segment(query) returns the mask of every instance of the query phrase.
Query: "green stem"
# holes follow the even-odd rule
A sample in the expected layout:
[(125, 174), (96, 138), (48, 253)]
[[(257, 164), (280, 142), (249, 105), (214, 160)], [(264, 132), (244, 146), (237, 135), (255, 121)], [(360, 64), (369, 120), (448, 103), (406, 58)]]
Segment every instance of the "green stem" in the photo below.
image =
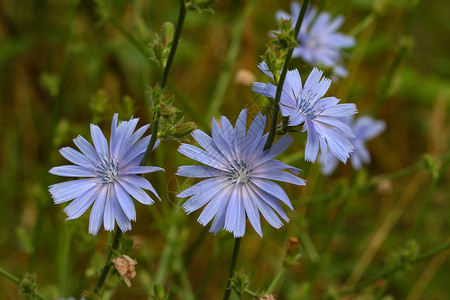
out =
[[(21, 280), (15, 276), (4, 269), (0, 267), (0, 275), (19, 285), (21, 284)], [(36, 291), (35, 292), (35, 296), (39, 299), (43, 300), (47, 300), (47, 298), (40, 293)]]
[(231, 263), (229, 276), (228, 278), (227, 285), (223, 299), (224, 300), (228, 300), (230, 296), (231, 292), (231, 282), (235, 269), (240, 246), (241, 238), (235, 238), (235, 242), (234, 247), (232, 259)]
[(115, 233), (113, 242), (111, 247), (106, 253), (105, 265), (104, 266), (101, 273), (97, 283), (93, 292), (99, 295), (102, 287), (111, 267), (111, 260), (114, 250), (117, 250), (119, 245), (120, 239), (122, 232), (119, 227), (117, 227)]
[(173, 41), (167, 62), (163, 72), (161, 83), (160, 85), (161, 89), (164, 89), (167, 83), (169, 73), (173, 62), (180, 38), (183, 25), (186, 14), (186, 9), (184, 0), (180, 0), (180, 9), (178, 17), (178, 19)]
[(2, 275), (4, 277), (17, 284), (20, 284), (20, 279), (16, 277), (12, 274), (0, 267), (0, 275)]
[(287, 269), (286, 266), (283, 265), (283, 266), (279, 271), (270, 284), (266, 292), (266, 294), (272, 294), (274, 290), (283, 277), (286, 272)]
[[(160, 87), (162, 90), (166, 87), (168, 80), (168, 76), (173, 62), (180, 38), (183, 25), (186, 14), (186, 9), (184, 0), (180, 0), (180, 10), (177, 23), (176, 29), (174, 35), (174, 37), (168, 59), (163, 72)], [(140, 165), (145, 165), (154, 147), (157, 140), (158, 129), (159, 125), (160, 115), (158, 108), (153, 115), (153, 120), (151, 137), (150, 141)]]
[[(278, 81), (275, 98), (274, 108), (272, 113), (272, 117), (270, 129), (268, 137), (265, 145), (264, 150), (270, 148), (273, 143), (276, 132), (277, 121), (279, 108), (279, 103), (281, 96), (284, 83), (292, 56), (293, 55), (294, 47), (288, 50), (279, 81)], [(297, 38), (308, 6), (309, 0), (303, 1), (301, 9), (295, 26), (294, 33), (295, 38)]]

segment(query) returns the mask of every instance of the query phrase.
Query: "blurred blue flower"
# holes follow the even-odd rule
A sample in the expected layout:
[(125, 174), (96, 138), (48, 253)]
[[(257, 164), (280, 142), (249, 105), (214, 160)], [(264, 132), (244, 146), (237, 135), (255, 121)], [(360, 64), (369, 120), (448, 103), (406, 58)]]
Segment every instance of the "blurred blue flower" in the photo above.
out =
[[(342, 57), (343, 49), (350, 48), (355, 45), (355, 39), (351, 36), (343, 34), (336, 31), (342, 26), (344, 19), (342, 15), (332, 19), (330, 13), (324, 12), (318, 14), (316, 8), (309, 8), (306, 13), (297, 39), (299, 44), (294, 50), (293, 57), (300, 57), (306, 62), (314, 66), (332, 68), (334, 77), (347, 77), (347, 71), (343, 64)], [(276, 13), (277, 20), (284, 19), (291, 19), (294, 27), (301, 7), (298, 2), (291, 2), (291, 14), (281, 10)]]
[[(361, 116), (355, 122), (352, 116), (342, 118), (342, 120), (351, 127), (355, 135), (355, 136), (351, 141), (354, 146), (354, 150), (350, 156), (350, 161), (354, 169), (359, 170), (363, 164), (370, 164), (370, 155), (368, 150), (365, 145), (365, 142), (376, 137), (385, 130), (385, 122), (381, 120), (376, 120), (369, 116)], [(337, 166), (338, 160), (331, 155), (324, 156), (320, 155), (319, 160), (322, 164), (322, 172), (325, 176), (331, 174)]]
[(200, 162), (207, 166), (195, 165), (182, 166), (178, 168), (177, 175), (196, 178), (209, 178), (198, 183), (180, 193), (177, 197), (190, 197), (183, 205), (184, 210), (189, 213), (199, 209), (206, 204), (206, 206), (198, 218), (198, 222), (204, 226), (214, 218), (210, 231), (217, 234), (222, 228), (233, 233), (235, 237), (242, 237), (245, 232), (247, 215), (251, 224), (257, 233), (262, 236), (259, 211), (274, 228), (279, 228), (283, 225), (277, 213), (286, 221), (290, 221), (280, 205), (279, 199), (291, 209), (293, 208), (288, 197), (282, 188), (271, 180), (287, 182), (297, 185), (305, 185), (305, 181), (292, 174), (298, 174), (300, 170), (283, 163), (274, 158), (284, 151), (292, 142), (292, 138), (286, 135), (281, 138), (269, 149), (263, 150), (268, 134), (263, 135), (266, 118), (259, 112), (246, 133), (247, 110), (243, 109), (240, 114), (234, 128), (226, 117), (222, 116), (220, 120), (221, 127), (214, 118), (212, 125), (212, 138), (200, 130), (194, 131), (192, 136), (205, 150), (188, 144), (181, 144), (179, 152), (190, 158)]
[[(288, 126), (295, 126), (303, 124), (303, 131), (307, 131), (308, 135), (305, 151), (305, 160), (313, 162), (317, 159), (320, 144), (320, 149), (323, 154), (327, 154), (328, 149), (340, 160), (345, 163), (353, 147), (350, 139), (354, 136), (350, 127), (337, 118), (343, 117), (357, 113), (356, 105), (351, 103), (341, 104), (337, 104), (340, 100), (334, 97), (323, 97), (331, 85), (331, 80), (322, 77), (323, 72), (314, 67), (303, 87), (300, 75), (297, 69), (288, 72), (283, 87), (280, 103), (280, 109), (282, 116), (289, 117)], [(268, 97), (275, 98), (276, 90), (276, 86), (271, 83), (266, 83), (255, 82), (253, 86), (253, 91)], [(263, 72), (273, 78), (273, 77), (264, 61), (258, 66)]]
[(70, 177), (88, 177), (85, 179), (81, 179), (55, 184), (48, 188), (56, 204), (74, 200), (64, 209), (69, 219), (75, 219), (79, 217), (93, 204), (90, 216), (89, 227), (89, 234), (97, 235), (103, 221), (105, 230), (112, 231), (115, 226), (115, 220), (123, 232), (131, 229), (131, 220), (136, 221), (136, 213), (134, 204), (131, 196), (141, 203), (149, 205), (154, 202), (143, 189), (150, 190), (156, 198), (160, 199), (155, 190), (148, 180), (135, 174), (143, 174), (163, 170), (162, 168), (149, 166), (139, 166), (149, 143), (151, 135), (139, 140), (150, 125), (145, 125), (134, 132), (139, 119), (133, 118), (127, 121), (118, 122), (118, 114), (115, 114), (112, 120), (110, 146), (99, 127), (91, 124), (91, 134), (95, 148), (83, 137), (79, 136), (73, 140), (76, 146), (80, 149), (81, 153), (70, 147), (61, 148), (60, 152), (66, 159), (75, 164), (56, 167), (52, 168), (49, 172), (55, 175)]

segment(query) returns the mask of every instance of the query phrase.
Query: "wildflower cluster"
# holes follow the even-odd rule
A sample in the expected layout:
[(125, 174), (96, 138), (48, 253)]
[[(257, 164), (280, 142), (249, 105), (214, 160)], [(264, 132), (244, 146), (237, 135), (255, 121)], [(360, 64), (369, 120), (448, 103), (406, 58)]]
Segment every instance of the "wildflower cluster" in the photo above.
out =
[[(342, 103), (334, 96), (325, 96), (333, 82), (325, 77), (319, 67), (332, 68), (335, 76), (345, 77), (346, 71), (343, 66), (342, 49), (354, 47), (354, 38), (336, 32), (343, 22), (342, 16), (332, 19), (328, 13), (318, 13), (317, 9), (293, 3), (290, 15), (283, 11), (277, 12), (279, 30), (274, 33), (275, 38), (259, 66), (260, 70), (270, 77), (271, 82), (254, 82), (252, 91), (271, 99), (273, 115), (271, 128), (266, 132), (266, 116), (258, 112), (250, 123), (248, 110), (243, 107), (234, 125), (224, 116), (212, 120), (211, 135), (196, 128), (194, 122), (186, 122), (182, 113), (173, 104), (174, 98), (167, 95), (165, 89), (170, 68), (179, 39), (182, 24), (186, 10), (210, 11), (213, 1), (181, 1), (180, 19), (176, 31), (171, 23), (164, 23), (161, 33), (151, 45), (153, 57), (164, 70), (161, 82), (149, 90), (153, 116), (152, 135), (142, 138), (149, 125), (136, 129), (139, 119), (135, 118), (118, 123), (118, 113), (113, 116), (109, 144), (100, 127), (90, 124), (93, 145), (80, 136), (73, 140), (80, 151), (67, 147), (61, 149), (60, 154), (73, 164), (51, 168), (50, 173), (61, 176), (86, 178), (51, 185), (49, 189), (56, 204), (72, 201), (65, 209), (69, 219), (77, 219), (90, 207), (89, 233), (96, 236), (103, 222), (105, 230), (112, 231), (118, 223), (114, 244), (119, 242), (121, 232), (131, 230), (131, 222), (137, 219), (133, 198), (142, 204), (151, 205), (155, 199), (161, 200), (152, 184), (140, 175), (164, 170), (160, 167), (144, 166), (149, 154), (163, 140), (170, 139), (183, 142), (178, 149), (180, 153), (202, 164), (179, 166), (176, 176), (204, 179), (181, 192), (176, 197), (188, 198), (181, 207), (189, 214), (203, 208), (197, 221), (204, 226), (211, 222), (210, 232), (215, 234), (223, 229), (232, 233), (239, 246), (239, 238), (245, 235), (247, 218), (255, 231), (263, 237), (260, 215), (272, 226), (277, 229), (290, 220), (281, 203), (294, 210), (292, 203), (282, 186), (273, 181), (304, 186), (306, 181), (298, 176), (301, 170), (278, 159), (293, 142), (296, 127), (301, 125), (306, 135), (304, 160), (314, 163), (319, 156), (325, 174), (331, 174), (339, 161), (345, 163), (349, 158), (356, 169), (369, 162), (370, 157), (364, 143), (382, 132), (385, 126), (383, 121), (376, 121), (370, 117), (362, 117), (353, 123), (353, 115), (358, 112), (354, 103)], [(137, 262), (125, 255), (113, 260), (116, 269), (128, 285), (136, 274), (134, 266)], [(314, 66), (304, 83), (298, 69), (288, 70), (291, 58), (300, 58)], [(101, 287), (111, 264), (110, 254), (95, 291)], [(286, 259), (286, 266), (292, 265), (302, 254), (292, 250)], [(234, 282), (230, 287), (246, 291), (248, 284)], [(280, 131), (276, 131), (278, 112), (281, 113)], [(188, 134), (201, 146), (189, 144)], [(283, 135), (274, 140), (275, 132)], [(149, 189), (154, 199), (144, 191)]]

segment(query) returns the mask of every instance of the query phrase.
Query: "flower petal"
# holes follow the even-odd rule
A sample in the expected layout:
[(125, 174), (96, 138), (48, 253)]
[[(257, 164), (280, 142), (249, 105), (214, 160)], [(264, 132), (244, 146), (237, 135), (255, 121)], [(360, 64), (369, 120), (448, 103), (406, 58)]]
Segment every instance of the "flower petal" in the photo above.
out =
[(98, 232), (102, 224), (105, 206), (106, 197), (107, 193), (107, 188), (105, 187), (101, 187), (97, 196), (96, 200), (95, 200), (91, 211), (89, 223), (89, 233), (95, 236)]
[(52, 167), (54, 168), (50, 169), (49, 173), (60, 176), (71, 177), (95, 177), (95, 176), (92, 171), (83, 167), (71, 165), (63, 165), (65, 166)]

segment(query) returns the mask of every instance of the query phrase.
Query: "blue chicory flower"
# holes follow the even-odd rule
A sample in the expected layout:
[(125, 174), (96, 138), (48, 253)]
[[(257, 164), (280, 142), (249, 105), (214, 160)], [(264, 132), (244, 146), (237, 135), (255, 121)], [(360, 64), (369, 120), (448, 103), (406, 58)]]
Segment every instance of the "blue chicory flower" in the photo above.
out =
[(269, 149), (263, 150), (268, 134), (263, 135), (266, 119), (260, 112), (246, 131), (247, 110), (245, 108), (240, 114), (234, 128), (226, 117), (222, 116), (220, 120), (221, 127), (214, 118), (212, 125), (212, 138), (199, 129), (191, 134), (203, 149), (187, 144), (181, 144), (179, 152), (190, 158), (207, 165), (191, 165), (179, 167), (176, 175), (197, 178), (208, 178), (181, 192), (177, 197), (190, 197), (182, 206), (188, 214), (206, 205), (197, 221), (204, 226), (214, 218), (210, 231), (217, 234), (222, 228), (233, 233), (235, 237), (242, 237), (245, 232), (247, 215), (251, 224), (257, 233), (262, 236), (259, 212), (274, 227), (279, 229), (283, 224), (277, 215), (280, 215), (287, 223), (288, 219), (280, 204), (279, 199), (291, 209), (293, 208), (288, 197), (282, 188), (271, 180), (286, 182), (298, 185), (306, 185), (304, 180), (292, 174), (298, 174), (300, 170), (290, 166), (274, 158), (283, 152), (292, 142), (292, 138), (288, 135), (283, 136)]
[[(347, 77), (347, 71), (343, 64), (342, 56), (343, 49), (355, 47), (355, 39), (351, 36), (346, 35), (337, 31), (344, 22), (344, 16), (339, 16), (333, 19), (328, 12), (322, 12), (318, 14), (317, 9), (311, 8), (306, 12), (297, 40), (299, 45), (294, 49), (293, 58), (300, 57), (306, 62), (313, 66), (332, 68), (334, 77)], [(286, 19), (291, 19), (294, 27), (300, 11), (300, 4), (297, 2), (291, 2), (291, 14), (281, 10), (276, 13), (277, 20)]]
[[(337, 104), (340, 100), (334, 97), (323, 97), (331, 85), (331, 80), (322, 77), (323, 72), (314, 67), (303, 87), (300, 75), (297, 69), (287, 72), (282, 92), (280, 103), (280, 109), (282, 116), (289, 117), (288, 126), (295, 126), (303, 124), (303, 131), (307, 131), (308, 135), (305, 151), (305, 160), (313, 162), (316, 160), (320, 146), (321, 152), (326, 155), (328, 149), (340, 160), (345, 163), (353, 149), (353, 145), (350, 141), (354, 136), (350, 127), (337, 118), (343, 117), (357, 113), (356, 105), (352, 103)], [(271, 83), (266, 83), (255, 82), (253, 86), (253, 91), (268, 97), (275, 98), (276, 90), (276, 86)], [(264, 61), (258, 66), (264, 73), (273, 78), (272, 74)]]
[[(376, 120), (369, 116), (362, 116), (355, 120), (354, 121), (352, 116), (348, 117), (342, 118), (344, 122), (350, 126), (356, 136), (351, 141), (354, 146), (354, 150), (350, 156), (350, 161), (354, 169), (357, 170), (361, 169), (363, 164), (370, 164), (370, 154), (365, 145), (365, 142), (376, 137), (385, 130), (385, 122), (381, 120)], [(332, 155), (327, 155), (325, 158), (322, 154), (319, 158), (322, 164), (322, 173), (325, 175), (329, 175), (334, 171), (338, 164), (338, 160)]]
[(118, 114), (115, 114), (112, 120), (110, 142), (109, 146), (104, 134), (98, 126), (91, 124), (90, 129), (94, 147), (80, 135), (73, 140), (76, 146), (80, 149), (82, 153), (70, 147), (59, 149), (63, 157), (76, 165), (67, 165), (52, 168), (49, 172), (55, 175), (70, 177), (88, 177), (85, 179), (81, 179), (50, 185), (49, 190), (56, 204), (62, 203), (73, 200), (65, 209), (68, 219), (75, 219), (79, 217), (93, 204), (89, 222), (89, 234), (97, 235), (103, 221), (105, 230), (113, 231), (116, 220), (120, 229), (124, 232), (131, 229), (131, 220), (136, 221), (136, 212), (132, 197), (143, 204), (150, 205), (154, 202), (143, 189), (150, 190), (159, 201), (160, 199), (156, 191), (148, 180), (135, 174), (143, 174), (163, 170), (162, 168), (150, 166), (139, 166), (142, 160), (150, 140), (151, 135), (139, 140), (150, 125), (145, 125), (134, 132), (139, 119), (133, 118), (127, 121), (118, 122)]

